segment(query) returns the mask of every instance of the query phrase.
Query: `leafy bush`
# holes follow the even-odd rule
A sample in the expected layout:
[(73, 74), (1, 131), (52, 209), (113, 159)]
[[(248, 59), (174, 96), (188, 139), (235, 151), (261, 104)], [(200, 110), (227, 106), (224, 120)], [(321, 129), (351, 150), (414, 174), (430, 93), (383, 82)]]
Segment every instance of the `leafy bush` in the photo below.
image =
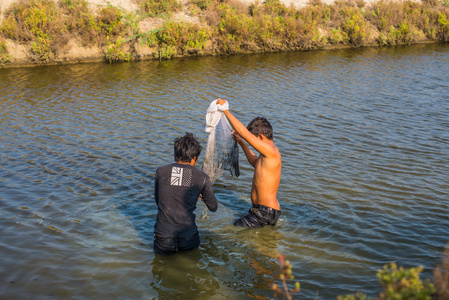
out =
[[(415, 268), (405, 269), (401, 267), (398, 268), (396, 264), (385, 265), (383, 269), (378, 270), (377, 276), (382, 287), (382, 291), (376, 299), (381, 300), (430, 300), (435, 295), (442, 297), (437, 299), (447, 299), (449, 295), (449, 245), (443, 257), (443, 265), (438, 267), (435, 271), (435, 279), (439, 284), (439, 289), (437, 293), (434, 285), (428, 280), (422, 281), (419, 275), (423, 269), (422, 266)], [(289, 288), (289, 281), (293, 279), (292, 270), (292, 266), (290, 262), (286, 260), (284, 255), (280, 255), (279, 260), (281, 285), (274, 283), (270, 287), (275, 293), (275, 297), (280, 297), (292, 299), (293, 294), (300, 292), (300, 283), (296, 282), (294, 288)], [(366, 294), (359, 292), (349, 295), (341, 295), (336, 298), (339, 300), (367, 300)]]
[(176, 47), (172, 46), (164, 45), (158, 49), (160, 50), (156, 52), (155, 57), (161, 59), (169, 59), (177, 54), (177, 52)]
[(390, 0), (382, 0), (378, 2), (373, 2), (368, 10), (367, 14), (367, 19), (381, 32), (388, 30), (392, 27), (390, 26), (397, 27), (404, 19), (404, 9), (402, 3)]
[(97, 20), (97, 25), (99, 29), (100, 33), (105, 35), (108, 37), (115, 36), (119, 36), (123, 32), (124, 28), (124, 24), (122, 21), (123, 16), (121, 12), (118, 8), (114, 7), (108, 7), (100, 10)]
[(338, 29), (333, 29), (331, 30), (331, 34), (329, 38), (328, 39), (331, 44), (336, 44), (343, 43), (344, 39), (344, 36), (342, 32), (341, 28), (336, 28)]
[(33, 52), (36, 56), (38, 61), (45, 61), (49, 59), (50, 58), (51, 50), (50, 46), (51, 42), (51, 39), (47, 34), (43, 33), (39, 33), (36, 38), (36, 39), (32, 44), (32, 50)]
[(46, 34), (53, 30), (54, 31), (57, 22), (58, 16), (55, 12), (55, 5), (53, 1), (49, 0), (44, 0), (40, 1), (36, 0), (26, 2), (22, 1), (14, 4), (10, 9), (5, 12), (5, 18), (0, 28), (0, 31), (9, 38), (21, 41), (27, 41), (34, 40), (37, 35), (42, 34)]
[(338, 296), (337, 299), (338, 300), (366, 300), (367, 298), (367, 296), (360, 291), (355, 294), (342, 296)]
[(64, 0), (60, 2), (62, 14), (66, 16), (64, 22), (67, 29), (72, 35), (79, 36), (81, 43), (85, 46), (91, 44), (96, 41), (97, 38), (100, 31), (100, 27), (98, 25), (94, 14), (89, 10), (87, 0)]
[(440, 12), (438, 15), (438, 22), (440, 26), (438, 33), (440, 40), (444, 41), (445, 42), (449, 42), (449, 21), (447, 16), (444, 12)]
[(144, 11), (146, 13), (152, 16), (157, 16), (163, 14), (170, 14), (177, 11), (182, 7), (180, 3), (176, 0), (139, 0), (140, 5)]
[(213, 0), (192, 0), (192, 3), (198, 6), (201, 10), (205, 10), (213, 6), (214, 2)]
[(223, 3), (218, 6), (218, 11), (221, 16), (217, 31), (218, 37), (218, 42), (220, 50), (225, 53), (234, 53), (240, 50), (240, 47), (243, 41), (248, 41), (253, 40), (253, 33), (255, 24), (253, 18), (243, 12), (239, 11), (237, 8), (225, 3)]
[(205, 27), (200, 26), (202, 25), (180, 22), (173, 22), (171, 21), (166, 23), (163, 28), (150, 33), (146, 37), (149, 46), (156, 46), (158, 49), (155, 54), (156, 58), (163, 59), (168, 59), (178, 54), (188, 54), (197, 53), (203, 49), (211, 36), (211, 32)]
[[(389, 265), (385, 265), (384, 268), (378, 271), (377, 276), (383, 290), (377, 299), (382, 300), (430, 300), (435, 292), (436, 290), (433, 284), (428, 280), (422, 282), (419, 275), (423, 269), (422, 266), (415, 268), (405, 269), (402, 267), (398, 268), (394, 262)], [(367, 299), (365, 294), (359, 292), (352, 295), (338, 296), (338, 300), (363, 300)]]
[(350, 45), (355, 46), (361, 46), (367, 36), (368, 32), (368, 26), (360, 9), (353, 7), (347, 7), (344, 12), (344, 17), (345, 15), (344, 21), (342, 25), (342, 30), (346, 38)]
[(422, 266), (415, 268), (405, 269), (402, 267), (398, 268), (395, 263), (391, 263), (390, 267), (384, 266), (383, 270), (378, 270), (377, 276), (383, 288), (383, 291), (380, 295), (379, 299), (382, 300), (387, 299), (392, 300), (399, 299), (397, 300), (406, 299), (427, 299), (431, 300), (431, 296), (435, 291), (435, 287), (428, 281), (422, 282), (419, 277), (419, 275), (423, 268)]
[(44, 61), (48, 60), (53, 50), (57, 48), (57, 44), (61, 40), (67, 40), (66, 32), (61, 20), (60, 14), (58, 14), (56, 4), (51, 0), (33, 0), (26, 2), (22, 1), (15, 4), (6, 12), (4, 20), (0, 30), (6, 37), (24, 42), (30, 41), (33, 52), (37, 61)]
[[(29, 43), (35, 60), (39, 62), (45, 62), (49, 60), (66, 47), (70, 38), (79, 37), (80, 42), (85, 46), (94, 43), (99, 43), (99, 46), (106, 46), (106, 54), (110, 53), (113, 46), (117, 48), (117, 43), (122, 44), (123, 40), (118, 41), (118, 38), (126, 34), (128, 24), (122, 21), (123, 17), (121, 11), (114, 7), (107, 7), (101, 10), (96, 18), (89, 10), (86, 0), (61, 0), (57, 6), (53, 0), (30, 0), (28, 1), (20, 1), (14, 4), (5, 12), (5, 18), (0, 26), (0, 34), (8, 38), (24, 43)], [(118, 55), (114, 56), (120, 58), (123, 56)], [(106, 57), (109, 62), (110, 57)]]
[(122, 47), (123, 40), (122, 40), (121, 36), (119, 36), (116, 41), (115, 43), (110, 41), (108, 36), (107, 41), (107, 45), (106, 49), (107, 49), (105, 56), (107, 61), (111, 63), (122, 61), (130, 61), (131, 57), (131, 55), (123, 52)]
[(3, 66), (4, 64), (12, 59), (11, 55), (8, 54), (8, 51), (6, 42), (4, 40), (0, 39), (0, 65)]

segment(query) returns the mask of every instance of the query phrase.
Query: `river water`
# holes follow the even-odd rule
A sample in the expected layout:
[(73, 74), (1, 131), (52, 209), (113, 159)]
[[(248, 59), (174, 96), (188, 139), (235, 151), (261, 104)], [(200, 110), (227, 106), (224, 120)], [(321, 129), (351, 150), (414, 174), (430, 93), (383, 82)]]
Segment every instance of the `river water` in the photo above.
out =
[[(330, 299), (360, 290), (371, 296), (379, 295), (380, 287), (375, 272), (391, 261), (405, 267), (425, 266), (421, 278), (431, 278), (433, 268), (439, 263), (449, 235), (449, 45), (419, 45), (406, 47), (284, 53), (139, 62), (113, 65), (87, 64), (0, 70), (0, 299), (272, 299), (271, 283), (280, 283), (277, 256), (282, 253), (292, 262), (294, 279), (301, 283), (300, 299)], [(187, 132), (194, 132), (205, 146), (207, 138), (204, 115), (209, 102), (218, 97), (227, 99), (234, 114), (245, 124), (258, 115), (268, 117), (274, 128), (274, 140), (283, 157), (282, 178), (278, 195), (283, 213), (277, 227), (248, 230), (233, 227), (232, 222), (249, 208), (252, 171), (241, 150), (241, 175), (238, 179), (225, 174), (213, 185), (220, 205), (216, 213), (206, 213), (204, 203), (198, 203), (197, 215), (202, 247), (189, 253), (167, 257), (154, 256), (152, 237), (156, 211), (153, 195), (153, 181), (156, 167), (173, 161), (173, 139)]]

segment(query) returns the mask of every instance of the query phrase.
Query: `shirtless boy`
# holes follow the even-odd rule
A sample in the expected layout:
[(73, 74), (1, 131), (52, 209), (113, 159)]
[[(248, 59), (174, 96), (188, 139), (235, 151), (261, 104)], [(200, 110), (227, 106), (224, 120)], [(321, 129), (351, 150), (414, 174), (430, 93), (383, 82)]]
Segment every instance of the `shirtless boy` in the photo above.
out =
[[(242, 148), (249, 163), (255, 168), (252, 182), (251, 199), (253, 205), (248, 214), (234, 222), (235, 226), (255, 228), (267, 225), (274, 226), (281, 215), (280, 206), (277, 197), (277, 192), (280, 182), (282, 163), (280, 152), (273, 142), (273, 130), (271, 124), (264, 118), (258, 117), (252, 120), (246, 128), (229, 110), (224, 110), (224, 113), (235, 130), (234, 135), (238, 143)], [(253, 153), (247, 143), (259, 152), (259, 156)], [(217, 104), (222, 105), (227, 102), (221, 99), (217, 99)]]

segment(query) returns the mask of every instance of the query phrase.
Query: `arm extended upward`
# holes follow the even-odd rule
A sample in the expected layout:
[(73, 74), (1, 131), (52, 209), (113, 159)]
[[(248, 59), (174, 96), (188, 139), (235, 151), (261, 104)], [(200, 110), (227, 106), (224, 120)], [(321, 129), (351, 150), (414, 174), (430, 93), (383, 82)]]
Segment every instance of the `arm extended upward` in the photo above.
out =
[[(272, 147), (254, 135), (228, 110), (225, 110), (224, 112), (229, 121), (235, 130), (240, 136), (242, 138), (248, 142), (251, 146), (261, 154), (267, 157), (273, 157), (277, 154)], [(258, 157), (254, 154), (246, 144), (238, 140), (237, 136), (237, 140), (242, 147), (248, 160), (253, 167)], [(225, 103), (225, 100), (219, 99), (217, 103), (221, 104)]]
[[(262, 205), (279, 210), (280, 208), (277, 198), (277, 191), (279, 186), (281, 173), (282, 161), (281, 156), (278, 149), (275, 145), (272, 139), (272, 127), (266, 119), (263, 124), (254, 125), (253, 121), (259, 122), (259, 118), (254, 119), (249, 126), (250, 130), (246, 127), (228, 110), (224, 110), (225, 114), (235, 131), (234, 136), (242, 148), (249, 162), (254, 168), (254, 173), (252, 183), (251, 198), (253, 205)], [(259, 152), (258, 156), (253, 153), (247, 144), (252, 146), (255, 150)], [(227, 102), (218, 98), (217, 104), (222, 105)], [(266, 132), (269, 138), (260, 132)]]

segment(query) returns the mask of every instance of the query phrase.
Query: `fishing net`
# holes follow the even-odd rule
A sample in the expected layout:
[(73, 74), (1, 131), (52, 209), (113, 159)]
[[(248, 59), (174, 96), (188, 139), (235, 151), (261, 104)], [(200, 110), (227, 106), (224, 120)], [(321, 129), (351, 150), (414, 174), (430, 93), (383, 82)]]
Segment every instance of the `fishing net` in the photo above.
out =
[(240, 175), (238, 158), (239, 154), (239, 151), (237, 143), (233, 136), (232, 132), (233, 130), (226, 117), (222, 111), (219, 111), (215, 101), (213, 101), (207, 111), (206, 116), (206, 130), (209, 134), (205, 153), (205, 157), (203, 161), (202, 170), (207, 174), (208, 174), (213, 184), (226, 170), (229, 170), (231, 175), (237, 177)]

